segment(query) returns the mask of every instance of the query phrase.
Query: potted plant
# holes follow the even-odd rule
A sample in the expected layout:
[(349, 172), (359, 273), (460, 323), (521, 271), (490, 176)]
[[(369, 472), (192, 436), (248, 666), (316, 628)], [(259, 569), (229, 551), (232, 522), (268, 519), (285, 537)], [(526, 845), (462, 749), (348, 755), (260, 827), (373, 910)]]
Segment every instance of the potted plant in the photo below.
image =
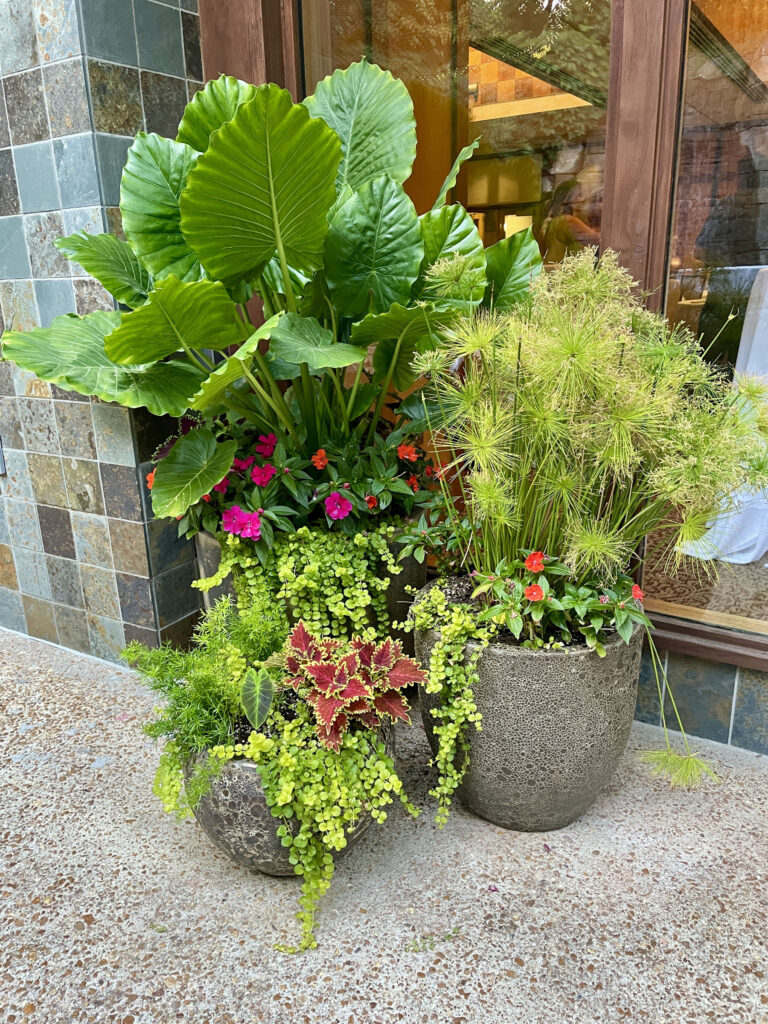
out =
[(417, 813), (404, 793), (394, 765), (393, 721), (411, 721), (402, 689), (420, 680), (422, 673), (414, 661), (404, 657), (397, 642), (360, 639), (344, 641), (315, 637), (300, 622), (285, 640), (284, 619), (271, 601), (255, 602), (239, 612), (224, 598), (205, 616), (188, 653), (165, 646), (151, 650), (133, 642), (125, 656), (164, 701), (144, 730), (149, 736), (165, 741), (153, 788), (166, 809), (181, 818), (193, 814), (211, 839), (237, 862), (271, 875), (298, 875), (302, 878), (300, 942), (280, 947), (288, 952), (315, 946), (314, 925), (318, 900), (332, 882), (335, 856), (358, 841), (373, 821), (384, 822), (387, 807), (398, 796), (410, 814)]
[[(644, 539), (652, 531), (667, 530), (670, 567), (680, 562), (685, 546), (703, 535), (713, 517), (727, 513), (740, 489), (765, 487), (768, 476), (764, 382), (742, 378), (735, 385), (707, 361), (695, 337), (643, 308), (615, 254), (586, 250), (534, 281), (529, 298), (502, 315), (479, 314), (454, 327), (445, 349), (420, 357), (419, 368), (429, 376), (442, 419), (434, 422), (432, 441), (445, 466), (437, 473), (444, 494), (444, 514), (415, 525), (405, 543), (408, 551), (442, 548), (443, 576), (413, 604), (416, 652), (429, 674), (422, 691), (422, 710), (440, 774), (436, 789), (442, 822), (456, 790), (470, 809), (503, 827), (532, 830), (561, 827), (582, 813), (609, 779), (624, 748), (633, 717), (640, 660), (641, 632), (651, 626), (642, 609), (642, 592), (631, 574)], [(675, 752), (667, 735), (666, 748), (645, 756), (674, 783), (687, 784), (711, 770), (691, 751), (678, 717), (685, 753)], [(651, 640), (662, 708), (661, 669)]]

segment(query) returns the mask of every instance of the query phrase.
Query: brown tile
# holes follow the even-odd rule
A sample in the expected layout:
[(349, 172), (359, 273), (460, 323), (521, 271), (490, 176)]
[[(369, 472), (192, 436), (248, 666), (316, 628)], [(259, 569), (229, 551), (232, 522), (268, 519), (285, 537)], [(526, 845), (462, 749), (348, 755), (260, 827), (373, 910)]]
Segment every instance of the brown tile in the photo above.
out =
[(145, 577), (149, 575), (145, 529), (142, 523), (110, 519), (109, 525), (114, 566), (117, 571)]
[(15, 397), (2, 396), (0, 400), (0, 437), (4, 446), (19, 449), (24, 449), (24, 438), (22, 432), (17, 401)]
[(133, 641), (137, 641), (150, 648), (155, 648), (159, 646), (159, 638), (156, 630), (136, 626), (129, 623), (124, 623), (124, 632), (126, 645)]
[(44, 550), (49, 554), (55, 555), (65, 558), (74, 559), (76, 555), (69, 511), (63, 509), (38, 504), (37, 509), (38, 517)]
[(141, 521), (143, 517), (141, 505), (139, 484), (135, 467), (101, 463), (100, 468), (105, 507), (107, 516), (118, 519)]
[(58, 637), (53, 605), (47, 601), (24, 594), (22, 598), (24, 608), (28, 634), (53, 643), (58, 643)]
[(54, 605), (54, 613), (58, 636), (58, 642), (65, 647), (86, 653), (90, 653), (90, 640), (86, 615), (84, 611), (75, 608), (58, 605)]
[(125, 237), (122, 225), (122, 216), (119, 207), (106, 207), (105, 209), (107, 224), (107, 230), (119, 238), (125, 241)]
[(8, 118), (13, 146), (44, 140), (49, 137), (49, 129), (46, 111), (41, 70), (37, 69), (4, 78), (4, 88)]
[(121, 614), (115, 575), (113, 571), (88, 565), (81, 565), (80, 570), (86, 611), (112, 619), (119, 619)]
[(95, 459), (97, 454), (94, 436), (90, 403), (84, 402), (56, 401), (54, 405), (59, 437), (60, 448), (62, 455), (77, 456), (90, 459)]
[(202, 612), (197, 612), (160, 631), (160, 637), (162, 642), (170, 642), (176, 647), (183, 649), (188, 649), (191, 645), (192, 638), (194, 631), (202, 616)]
[(147, 524), (147, 530), (152, 571), (153, 575), (157, 575), (186, 561), (194, 558), (194, 545), (189, 541), (178, 536), (178, 527), (176, 521), (160, 520), (153, 520)]
[(69, 278), (70, 274), (68, 260), (55, 248), (54, 241), (65, 234), (61, 212), (44, 212), (24, 216), (24, 226), (27, 245), (33, 277), (38, 279), (51, 278)]
[(20, 204), (12, 150), (10, 148), (0, 150), (0, 216), (14, 215), (20, 213)]
[(18, 583), (12, 548), (6, 544), (0, 544), (0, 585), (9, 589), (14, 590), (18, 589)]
[(139, 73), (137, 69), (96, 60), (89, 58), (87, 62), (95, 130), (116, 135), (132, 136), (142, 129), (142, 112)]
[(518, 99), (530, 98), (533, 94), (532, 78), (528, 77), (527, 78), (517, 79), (516, 82), (515, 98)]
[(19, 414), (25, 438), (26, 451), (59, 455), (59, 445), (52, 399), (18, 398)]
[(501, 102), (514, 101), (516, 98), (516, 82), (510, 79), (497, 82), (497, 102)]
[(45, 505), (67, 508), (68, 503), (60, 457), (56, 456), (34, 453), (28, 453), (27, 458), (32, 486), (36, 502)]
[(83, 64), (81, 58), (59, 62), (43, 68), (44, 87), (46, 95), (52, 136), (58, 137), (90, 131), (91, 126)]
[[(28, 331), (39, 325), (38, 313), (33, 281), (20, 279), (0, 282), (0, 299), (5, 327), (9, 330)], [(20, 372), (28, 377), (33, 376), (25, 371), (15, 370), (14, 374), (17, 379)], [(19, 390), (17, 386), (16, 393), (26, 393)]]
[(180, 120), (187, 102), (186, 84), (184, 79), (177, 78), (152, 72), (141, 71), (141, 87), (147, 132), (153, 132), (169, 138), (175, 138)]
[(201, 602), (200, 592), (192, 587), (193, 581), (198, 578), (198, 567), (196, 561), (188, 561), (154, 578), (153, 587), (158, 622), (161, 628), (168, 627), (178, 620), (193, 614), (199, 609)]
[[(0, 395), (9, 396), (15, 396), (15, 391), (13, 372), (13, 365), (6, 361), (0, 361)], [(4, 330), (5, 328), (2, 316), (2, 310), (0, 307), (0, 329)]]
[(92, 512), (100, 515), (104, 514), (104, 508), (99, 471), (97, 462), (68, 458), (63, 458), (62, 463), (68, 498), (68, 504), (71, 509), (83, 512)]

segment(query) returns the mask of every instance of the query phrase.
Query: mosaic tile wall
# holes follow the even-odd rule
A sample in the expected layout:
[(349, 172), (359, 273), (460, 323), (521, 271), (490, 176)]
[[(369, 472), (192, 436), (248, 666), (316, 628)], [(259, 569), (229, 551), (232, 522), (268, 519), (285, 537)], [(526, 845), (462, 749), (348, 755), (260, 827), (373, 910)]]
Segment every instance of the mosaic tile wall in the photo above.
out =
[[(58, 314), (112, 307), (111, 299), (98, 283), (67, 262), (51, 244), (56, 237), (76, 231), (120, 230), (118, 203), (121, 170), (133, 134), (142, 129), (172, 135), (187, 99), (199, 86), (202, 75), (196, 0), (0, 0), (0, 327), (22, 330), (49, 323)], [(0, 625), (114, 661), (128, 639), (186, 638), (198, 614), (198, 595), (188, 587), (195, 574), (192, 545), (178, 542), (173, 524), (152, 523), (144, 477), (152, 450), (169, 432), (169, 423), (60, 390), (0, 362), (0, 430), (6, 470), (0, 477)]]

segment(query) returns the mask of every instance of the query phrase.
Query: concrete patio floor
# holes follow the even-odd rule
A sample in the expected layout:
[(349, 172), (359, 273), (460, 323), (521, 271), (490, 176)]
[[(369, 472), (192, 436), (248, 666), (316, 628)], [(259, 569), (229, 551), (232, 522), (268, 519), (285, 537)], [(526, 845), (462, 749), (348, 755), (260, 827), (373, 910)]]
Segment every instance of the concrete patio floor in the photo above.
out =
[(398, 737), (402, 776), (424, 812), (415, 823), (397, 809), (338, 869), (318, 926), (319, 949), (295, 958), (274, 952), (273, 943), (293, 936), (297, 881), (260, 877), (230, 863), (193, 823), (175, 824), (150, 793), (157, 752), (139, 730), (154, 700), (129, 672), (0, 630), (0, 1019), (6, 1024), (68, 1024), (74, 1022), (265, 1024), (556, 1024), (639, 1021), (655, 1024), (766, 1024), (768, 1016), (768, 758), (701, 742), (720, 767), (724, 782), (686, 795), (652, 778), (632, 751), (660, 743), (659, 729), (637, 725), (614, 783), (582, 821), (549, 835), (504, 832), (458, 809), (442, 832), (433, 824), (423, 731), (402, 729)]

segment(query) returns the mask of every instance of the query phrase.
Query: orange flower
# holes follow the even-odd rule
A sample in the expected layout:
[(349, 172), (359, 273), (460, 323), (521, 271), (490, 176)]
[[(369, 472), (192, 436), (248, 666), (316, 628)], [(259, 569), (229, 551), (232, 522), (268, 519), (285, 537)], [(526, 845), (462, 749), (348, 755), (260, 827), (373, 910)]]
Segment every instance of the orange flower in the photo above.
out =
[(413, 489), (414, 493), (418, 492), (419, 488), (418, 477), (414, 474), (407, 478), (406, 483)]
[(537, 584), (533, 584), (525, 588), (524, 594), (527, 600), (531, 602), (537, 602), (543, 600), (544, 594), (542, 587)]
[(148, 489), (151, 490), (153, 486), (155, 474), (156, 470), (153, 468), (146, 476), (146, 480)]
[(539, 573), (543, 571), (544, 567), (544, 554), (540, 551), (534, 551), (525, 558), (525, 569), (530, 572)]
[(325, 468), (328, 464), (328, 460), (325, 449), (319, 448), (310, 459), (316, 469), (321, 470)]
[(398, 446), (397, 451), (398, 458), (404, 461), (409, 461), (413, 462), (417, 461), (418, 456), (414, 445), (402, 443)]
[(632, 597), (637, 601), (642, 602), (644, 598), (644, 593), (640, 587), (636, 583), (632, 588)]
[(365, 500), (368, 506), (371, 510), (377, 507), (379, 503), (377, 497), (372, 495), (368, 495)]

